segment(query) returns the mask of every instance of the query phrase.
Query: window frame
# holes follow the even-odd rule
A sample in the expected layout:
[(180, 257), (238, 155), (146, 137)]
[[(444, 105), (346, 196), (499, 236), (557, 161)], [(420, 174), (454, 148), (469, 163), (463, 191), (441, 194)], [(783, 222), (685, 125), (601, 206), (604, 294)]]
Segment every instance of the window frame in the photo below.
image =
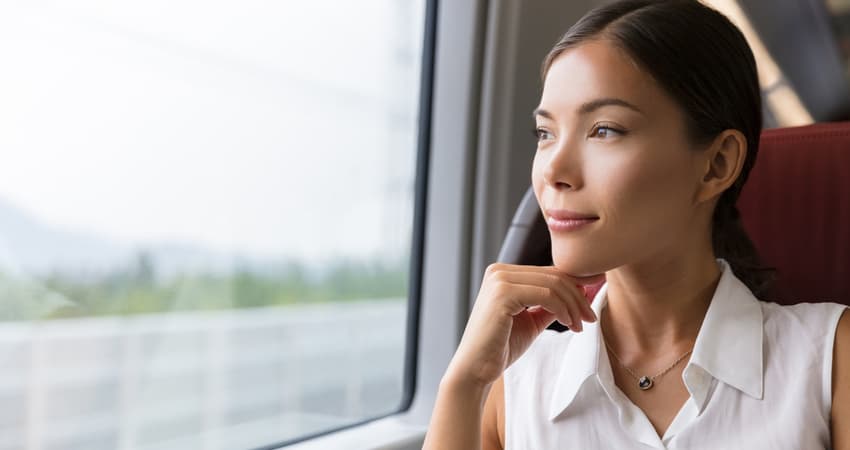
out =
[[(419, 140), (416, 187), (416, 204), (406, 347), (404, 397), (399, 411), (287, 443), (287, 450), (306, 450), (336, 448), (421, 448), (436, 398), (439, 382), (459, 342), (469, 314), (470, 263), (475, 191), (475, 168), (478, 144), (481, 83), (487, 16), (487, 0), (448, 2), (427, 0), (425, 35), (420, 93)], [(283, 444), (262, 449), (282, 448)]]

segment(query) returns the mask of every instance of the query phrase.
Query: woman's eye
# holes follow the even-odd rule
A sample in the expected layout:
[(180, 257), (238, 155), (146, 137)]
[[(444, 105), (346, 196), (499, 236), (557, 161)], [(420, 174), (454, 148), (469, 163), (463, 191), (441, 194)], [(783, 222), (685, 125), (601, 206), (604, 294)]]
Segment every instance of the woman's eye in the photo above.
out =
[(623, 131), (608, 126), (599, 126), (595, 128), (591, 131), (590, 137), (603, 138), (607, 138), (623, 134)]
[(532, 131), (533, 135), (534, 134), (538, 141), (540, 141), (546, 139), (550, 139), (552, 136), (550, 132), (544, 129), (540, 128), (536, 128), (532, 129)]

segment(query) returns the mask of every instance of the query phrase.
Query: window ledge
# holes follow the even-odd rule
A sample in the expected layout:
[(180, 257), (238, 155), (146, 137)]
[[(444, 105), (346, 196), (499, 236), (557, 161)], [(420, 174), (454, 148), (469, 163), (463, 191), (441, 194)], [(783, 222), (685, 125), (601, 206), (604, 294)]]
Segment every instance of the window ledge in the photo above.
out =
[(395, 415), (373, 421), (369, 423), (289, 446), (283, 448), (287, 450), (314, 450), (347, 449), (398, 450), (417, 450), (422, 448), (427, 427), (419, 425), (413, 425), (404, 420), (404, 415)]

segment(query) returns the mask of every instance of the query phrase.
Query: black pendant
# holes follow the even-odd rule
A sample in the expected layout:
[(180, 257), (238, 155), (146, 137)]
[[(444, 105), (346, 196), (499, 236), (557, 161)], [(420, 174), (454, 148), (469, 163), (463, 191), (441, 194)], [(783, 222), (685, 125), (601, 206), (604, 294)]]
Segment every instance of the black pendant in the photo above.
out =
[(646, 390), (650, 389), (653, 385), (653, 380), (646, 376), (644, 376), (639, 379), (639, 385), (640, 389), (645, 390)]

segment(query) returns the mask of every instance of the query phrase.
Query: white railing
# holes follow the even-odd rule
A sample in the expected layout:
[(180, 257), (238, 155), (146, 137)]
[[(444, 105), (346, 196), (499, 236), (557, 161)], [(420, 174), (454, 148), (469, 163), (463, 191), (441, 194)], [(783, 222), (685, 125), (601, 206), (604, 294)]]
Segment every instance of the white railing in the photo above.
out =
[(392, 299), (208, 312), (191, 312), (122, 317), (71, 319), (34, 322), (0, 323), (0, 450), (136, 450), (199, 449), (208, 450), (251, 449), (393, 411), (401, 399), (407, 305), (404, 299)]

